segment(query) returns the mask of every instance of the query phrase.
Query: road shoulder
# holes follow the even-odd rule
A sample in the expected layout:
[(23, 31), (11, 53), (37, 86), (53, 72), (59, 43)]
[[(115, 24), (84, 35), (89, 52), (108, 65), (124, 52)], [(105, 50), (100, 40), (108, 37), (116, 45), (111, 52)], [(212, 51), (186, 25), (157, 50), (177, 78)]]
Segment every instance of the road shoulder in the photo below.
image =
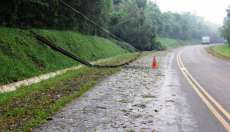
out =
[[(52, 115), (58, 111), (71, 101), (82, 95), (91, 88), (99, 82), (105, 78), (115, 73), (120, 70), (120, 68), (110, 69), (99, 69), (83, 67), (79, 69), (69, 71), (62, 75), (57, 76), (51, 79), (29, 86), (23, 87), (15, 91), (7, 93), (0, 93), (0, 129), (4, 131), (28, 131), (32, 128), (44, 123), (52, 119)], [(121, 63), (130, 59), (136, 57), (136, 54), (128, 54), (130, 55), (125, 55), (114, 58), (104, 62), (105, 64), (110, 63)]]
[[(131, 65), (123, 69), (118, 73), (104, 80), (95, 86), (92, 90), (87, 92), (86, 94), (63, 109), (53, 117), (53, 120), (44, 125), (43, 125), (33, 131), (115, 131), (113, 132), (122, 131), (184, 131), (182, 130), (191, 131), (195, 131), (195, 124), (189, 110), (189, 106), (187, 105), (185, 97), (181, 91), (176, 72), (172, 67), (172, 63), (175, 55), (164, 52), (159, 53), (147, 56), (137, 61)], [(151, 69), (151, 63), (153, 55), (156, 55), (160, 63), (160, 68), (156, 70)]]
[[(211, 55), (218, 58), (226, 61), (230, 61), (230, 47), (229, 47), (225, 45), (217, 45), (213, 46), (214, 45), (206, 47), (206, 51)], [(224, 53), (222, 52), (224, 49)]]

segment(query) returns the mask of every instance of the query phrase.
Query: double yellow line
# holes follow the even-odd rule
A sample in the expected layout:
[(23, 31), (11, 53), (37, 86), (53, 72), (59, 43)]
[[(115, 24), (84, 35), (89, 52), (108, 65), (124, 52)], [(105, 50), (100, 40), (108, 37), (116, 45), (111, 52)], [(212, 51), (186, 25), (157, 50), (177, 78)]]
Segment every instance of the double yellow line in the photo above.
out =
[(201, 85), (197, 82), (184, 65), (181, 58), (181, 53), (183, 52), (179, 52), (177, 56), (177, 61), (179, 68), (184, 76), (188, 82), (192, 87), (198, 95), (206, 105), (208, 108), (218, 120), (228, 132), (230, 132), (230, 123), (229, 125), (230, 119), (230, 115), (221, 105), (221, 104), (216, 101)]

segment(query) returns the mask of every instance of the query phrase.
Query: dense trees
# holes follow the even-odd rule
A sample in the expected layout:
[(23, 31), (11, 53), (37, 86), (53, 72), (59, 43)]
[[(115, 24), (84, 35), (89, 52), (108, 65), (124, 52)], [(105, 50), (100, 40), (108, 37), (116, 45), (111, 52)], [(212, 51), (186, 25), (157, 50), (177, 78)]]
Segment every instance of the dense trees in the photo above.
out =
[[(159, 49), (162, 47), (155, 40), (156, 36), (166, 37), (186, 40), (191, 39), (199, 39), (203, 36), (209, 35), (213, 38), (218, 38), (217, 27), (214, 25), (207, 24), (202, 18), (189, 13), (185, 13), (181, 14), (168, 12), (162, 13), (157, 5), (148, 0), (67, 0), (63, 0), (74, 8), (78, 10), (99, 25), (104, 27), (117, 36), (128, 42), (140, 50), (146, 50)], [(70, 9), (64, 6), (61, 0), (2, 0), (0, 3), (0, 24), (6, 26), (29, 27), (48, 28), (74, 30), (87, 34), (104, 36), (108, 38), (108, 35), (89, 22), (80, 15), (74, 12)]]
[(229, 45), (230, 45), (230, 5), (229, 8), (227, 10), (227, 16), (224, 21), (224, 26), (222, 28), (222, 33), (223, 37), (227, 40)]
[(163, 16), (162, 20), (162, 26), (160, 31), (159, 32), (160, 35), (162, 36), (166, 36), (172, 38), (180, 39), (185, 40), (195, 39), (199, 40), (202, 36), (209, 36), (211, 37), (213, 41), (219, 41), (220, 38), (218, 30), (218, 26), (211, 23), (206, 22), (204, 19), (198, 16), (194, 15), (190, 13), (186, 13), (180, 14), (168, 12), (161, 15)]
[(146, 0), (121, 0), (119, 1), (114, 1), (114, 7), (111, 20), (110, 27), (111, 31), (116, 35), (120, 37), (126, 41), (132, 44), (137, 48), (141, 50), (151, 50), (153, 49), (153, 45), (152, 40), (155, 36), (155, 29), (153, 28), (154, 24), (149, 23), (147, 15), (145, 11), (148, 5)]
[[(0, 17), (1, 15), (0, 24), (7, 26), (27, 27), (29, 26), (41, 28), (69, 29), (73, 29), (88, 34), (96, 34), (100, 32), (94, 25), (90, 24), (78, 14), (74, 12), (68, 8), (63, 5), (60, 0), (4, 0), (0, 1)], [(109, 17), (110, 10), (112, 5), (111, 0), (67, 0), (69, 1), (64, 0), (73, 7), (77, 9), (81, 12), (100, 25), (106, 26), (108, 25)]]
[(130, 43), (134, 44), (136, 48), (143, 49), (152, 49), (157, 47), (160, 48), (154, 38), (157, 36), (166, 37), (185, 40), (190, 40), (194, 39), (196, 40), (200, 40), (202, 36), (210, 36), (213, 41), (218, 41), (221, 39), (218, 32), (218, 26), (207, 22), (200, 17), (189, 13), (185, 13), (179, 14), (170, 12), (162, 13), (157, 5), (149, 1), (143, 0), (114, 0), (114, 7), (111, 20), (110, 26), (113, 33), (122, 38)]

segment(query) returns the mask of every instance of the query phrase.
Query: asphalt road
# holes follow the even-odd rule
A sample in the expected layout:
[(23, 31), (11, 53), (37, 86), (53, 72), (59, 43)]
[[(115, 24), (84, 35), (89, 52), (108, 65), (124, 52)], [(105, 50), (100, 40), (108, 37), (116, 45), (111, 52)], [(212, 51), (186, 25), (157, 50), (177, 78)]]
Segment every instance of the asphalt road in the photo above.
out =
[[(229, 123), (230, 123), (229, 113), (230, 109), (230, 62), (216, 58), (209, 54), (206, 50), (207, 46), (197, 45), (199, 46), (191, 46), (177, 50), (179, 51), (176, 52), (180, 52), (181, 61), (183, 62), (184, 66), (190, 74), (194, 80), (198, 83), (197, 87), (199, 91), (199, 86), (206, 91), (204, 93), (200, 90), (201, 96), (192, 88), (193, 82), (188, 83), (190, 79), (186, 80), (184, 75), (182, 75), (180, 70), (178, 69), (182, 87), (182, 91), (183, 89), (187, 95), (187, 100), (190, 105), (193, 116), (197, 122), (198, 130), (204, 132), (208, 131), (211, 132), (219, 132), (230, 131)], [(205, 99), (210, 105), (210, 107), (205, 103)], [(204, 99), (200, 98), (203, 94)], [(219, 119), (218, 113), (221, 117)], [(212, 99), (208, 98), (209, 95)], [(208, 96), (205, 94), (207, 92)], [(223, 127), (225, 123), (225, 128)], [(214, 100), (213, 102), (210, 100)]]
[[(164, 132), (179, 132), (183, 131), (190, 132), (197, 132), (196, 121), (195, 121), (190, 111), (190, 107), (187, 103), (185, 95), (182, 91), (179, 83), (179, 79), (177, 75), (176, 69), (173, 69), (174, 59), (176, 55), (174, 52), (159, 52), (161, 53), (150, 54), (138, 60), (118, 73), (104, 80), (96, 85), (92, 90), (88, 91), (85, 95), (74, 101), (52, 117), (53, 120), (33, 130), (38, 132), (42, 131), (47, 132), (53, 131), (58, 132), (68, 131), (75, 132), (83, 132), (81, 131), (93, 132), (97, 131), (102, 132), (124, 132), (128, 131), (143, 132), (153, 132), (157, 131)], [(157, 69), (152, 69), (151, 66), (153, 56), (156, 56), (161, 66)]]
[[(225, 61), (214, 57), (208, 54), (205, 49), (206, 46), (198, 45), (200, 46), (190, 46), (168, 51), (151, 54), (140, 59), (123, 69), (118, 73), (100, 82), (83, 96), (68, 105), (54, 116), (50, 122), (32, 130), (45, 132), (54, 131), (78, 132), (83, 131), (92, 132), (96, 131), (115, 132), (127, 132), (125, 131), (145, 132), (226, 132), (230, 131), (229, 126), (229, 116), (228, 112), (230, 108), (230, 62)], [(151, 69), (152, 57), (156, 55), (160, 65), (158, 69)]]

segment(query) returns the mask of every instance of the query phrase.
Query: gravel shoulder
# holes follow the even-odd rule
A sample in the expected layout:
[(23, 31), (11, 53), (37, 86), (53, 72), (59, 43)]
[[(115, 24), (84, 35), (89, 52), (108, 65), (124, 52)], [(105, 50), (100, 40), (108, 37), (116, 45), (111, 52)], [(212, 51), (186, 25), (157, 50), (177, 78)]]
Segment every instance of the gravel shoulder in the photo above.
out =
[(150, 68), (153, 54), (144, 57), (124, 68), (118, 73), (105, 79), (89, 91), (83, 96), (72, 102), (53, 117), (52, 120), (42, 126), (33, 130), (34, 131), (40, 131), (49, 132), (52, 131), (59, 132), (67, 131), (65, 132), (98, 131), (114, 132), (133, 131), (158, 131), (163, 132), (172, 131), (196, 131), (196, 124), (189, 109), (185, 96), (181, 89), (179, 80), (176, 72), (172, 65), (175, 55), (173, 52), (160, 52), (155, 54), (160, 62), (160, 68), (156, 70)]

